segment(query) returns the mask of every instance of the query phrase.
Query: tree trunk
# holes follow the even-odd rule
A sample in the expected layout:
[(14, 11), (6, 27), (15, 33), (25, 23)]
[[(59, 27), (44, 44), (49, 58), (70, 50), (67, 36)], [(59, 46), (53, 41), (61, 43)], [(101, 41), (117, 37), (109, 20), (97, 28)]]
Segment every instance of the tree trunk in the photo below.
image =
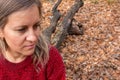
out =
[(57, 36), (53, 36), (55, 37), (51, 39), (51, 35), (52, 35), (56, 28), (57, 23), (61, 16), (60, 12), (58, 11), (60, 10), (57, 10), (58, 5), (60, 4), (62, 0), (58, 0), (56, 4), (54, 6), (52, 10), (53, 14), (53, 18), (51, 20), (50, 26), (46, 29), (45, 30), (43, 33), (44, 33), (50, 42), (52, 42), (52, 40), (56, 39), (57, 40), (55, 44), (58, 49), (61, 45), (61, 44), (64, 40), (68, 34), (68, 31), (71, 29), (73, 18), (75, 14), (79, 9), (79, 8), (83, 6), (83, 1), (81, 0), (75, 0), (75, 1), (74, 5), (70, 8), (70, 11), (69, 9), (66, 15), (61, 23), (61, 25), (57, 34)]

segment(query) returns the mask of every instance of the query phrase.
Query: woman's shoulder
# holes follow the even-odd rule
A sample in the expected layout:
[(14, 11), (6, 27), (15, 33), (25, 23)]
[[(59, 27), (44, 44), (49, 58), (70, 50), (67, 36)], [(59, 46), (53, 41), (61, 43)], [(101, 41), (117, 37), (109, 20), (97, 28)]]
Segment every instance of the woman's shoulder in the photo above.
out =
[(65, 80), (65, 68), (62, 57), (57, 48), (53, 46), (50, 46), (49, 51), (49, 60), (47, 66), (47, 75), (48, 79), (55, 80)]
[(49, 54), (54, 53), (59, 53), (57, 48), (54, 46), (49, 46)]
[(49, 49), (49, 57), (51, 58), (55, 58), (60, 57), (61, 59), (61, 56), (58, 50), (55, 46), (50, 46)]
[(51, 63), (62, 62), (62, 57), (58, 50), (55, 46), (49, 46), (49, 59), (48, 63)]

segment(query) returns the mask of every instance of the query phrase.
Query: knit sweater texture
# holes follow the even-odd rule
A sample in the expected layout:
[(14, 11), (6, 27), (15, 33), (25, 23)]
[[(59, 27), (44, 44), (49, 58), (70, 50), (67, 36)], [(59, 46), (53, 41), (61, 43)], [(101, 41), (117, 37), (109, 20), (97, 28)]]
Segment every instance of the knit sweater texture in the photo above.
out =
[(12, 63), (7, 60), (2, 58), (1, 56), (0, 59), (0, 80), (65, 80), (65, 67), (63, 63), (61, 55), (59, 53), (55, 47), (51, 47), (49, 53), (49, 55), (50, 57), (48, 62), (46, 66), (47, 67), (41, 68), (39, 72), (36, 72), (36, 71), (32, 62), (32, 60), (31, 56), (29, 56), (23, 61), (19, 63)]

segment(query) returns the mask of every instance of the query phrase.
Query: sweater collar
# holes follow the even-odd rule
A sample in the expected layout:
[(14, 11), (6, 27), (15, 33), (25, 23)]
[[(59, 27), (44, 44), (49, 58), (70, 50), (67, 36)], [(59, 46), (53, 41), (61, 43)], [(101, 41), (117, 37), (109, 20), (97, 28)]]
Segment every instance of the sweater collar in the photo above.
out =
[(19, 63), (14, 63), (10, 62), (1, 56), (0, 59), (0, 63), (3, 67), (7, 67), (5, 68), (11, 70), (16, 70), (26, 67), (28, 65), (32, 64), (32, 60), (31, 56), (26, 57), (26, 59)]

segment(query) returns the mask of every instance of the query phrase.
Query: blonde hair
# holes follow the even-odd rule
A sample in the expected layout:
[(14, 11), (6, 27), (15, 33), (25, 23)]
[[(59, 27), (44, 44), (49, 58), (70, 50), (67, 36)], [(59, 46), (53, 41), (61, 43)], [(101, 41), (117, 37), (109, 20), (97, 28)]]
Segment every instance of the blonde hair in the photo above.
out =
[[(20, 10), (21, 9), (26, 9), (33, 5), (33, 4), (37, 5), (37, 6), (39, 10), (41, 16), (41, 4), (39, 0), (0, 0), (0, 28), (3, 29), (4, 29), (4, 27), (7, 22), (7, 17), (11, 14), (15, 12)], [(47, 52), (49, 52), (47, 43), (45, 39), (42, 35), (43, 34), (41, 34), (38, 39), (38, 42), (36, 46), (35, 51), (32, 57), (33, 58), (33, 62), (35, 66), (35, 67), (39, 65), (37, 64), (40, 64), (40, 62), (43, 67), (47, 62), (49, 58), (49, 53)], [(7, 44), (4, 38), (3, 40), (1, 37), (0, 42), (0, 49), (2, 49), (2, 53), (4, 53), (4, 52), (7, 48)]]

